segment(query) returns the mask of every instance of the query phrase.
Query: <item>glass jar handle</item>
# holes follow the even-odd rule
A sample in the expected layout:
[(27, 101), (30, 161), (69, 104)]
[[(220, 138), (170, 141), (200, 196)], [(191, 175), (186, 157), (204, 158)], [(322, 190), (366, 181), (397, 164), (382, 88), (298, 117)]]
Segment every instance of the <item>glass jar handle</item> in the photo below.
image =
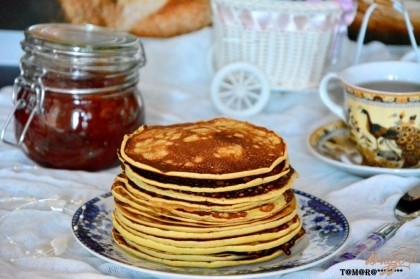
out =
[(33, 118), (36, 113), (41, 111), (41, 105), (43, 101), (44, 97), (44, 91), (42, 86), (37, 83), (31, 83), (31, 90), (35, 90), (36, 98), (35, 103), (26, 122), (21, 134), (17, 138), (19, 139), (16, 141), (11, 141), (6, 138), (6, 132), (9, 126), (12, 121), (14, 115), (17, 110), (27, 107), (27, 102), (24, 100), (17, 97), (20, 88), (22, 88), (27, 84), (21, 76), (15, 79), (13, 90), (12, 93), (12, 97), (14, 105), (5, 122), (1, 130), (0, 134), (0, 138), (4, 143), (9, 144), (15, 146), (20, 146), (25, 138), (26, 133)]

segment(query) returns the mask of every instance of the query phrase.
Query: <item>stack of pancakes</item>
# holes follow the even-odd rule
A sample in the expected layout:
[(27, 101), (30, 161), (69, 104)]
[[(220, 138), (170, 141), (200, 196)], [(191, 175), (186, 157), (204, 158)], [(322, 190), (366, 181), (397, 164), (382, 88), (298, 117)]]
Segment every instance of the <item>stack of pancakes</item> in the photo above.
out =
[(113, 215), (113, 237), (118, 246), (135, 256), (172, 266), (191, 267), (218, 267), (254, 263), (268, 260), (282, 254), (290, 254), (290, 249), (304, 234), (297, 211), (296, 199), (291, 189), (297, 174), (288, 163), (286, 144), (282, 138), (272, 131), (248, 123), (226, 118), (218, 118), (209, 121), (163, 126), (143, 126), (131, 134), (125, 136), (119, 151), (119, 157), (122, 163), (122, 171), (116, 178), (112, 187), (115, 204)]

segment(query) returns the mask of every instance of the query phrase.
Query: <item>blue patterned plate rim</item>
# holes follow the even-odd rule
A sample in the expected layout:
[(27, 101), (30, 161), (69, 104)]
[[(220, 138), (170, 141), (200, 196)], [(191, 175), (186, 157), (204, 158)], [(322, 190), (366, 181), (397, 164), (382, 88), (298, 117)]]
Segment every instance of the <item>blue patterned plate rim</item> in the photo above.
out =
[(111, 234), (112, 227), (111, 214), (114, 208), (114, 201), (111, 193), (109, 192), (88, 201), (75, 212), (72, 219), (72, 231), (77, 242), (90, 253), (106, 261), (141, 273), (168, 278), (214, 278), (219, 276), (239, 279), (258, 278), (262, 276), (270, 276), (282, 274), (304, 269), (317, 265), (333, 257), (347, 242), (350, 231), (349, 223), (343, 214), (331, 204), (317, 197), (295, 189), (296, 197), (298, 201), (298, 213), (301, 218), (306, 233), (302, 240), (293, 247), (291, 256), (281, 256), (266, 262), (233, 267), (209, 269), (203, 268), (181, 268), (168, 266), (133, 257), (120, 249), (113, 241)]

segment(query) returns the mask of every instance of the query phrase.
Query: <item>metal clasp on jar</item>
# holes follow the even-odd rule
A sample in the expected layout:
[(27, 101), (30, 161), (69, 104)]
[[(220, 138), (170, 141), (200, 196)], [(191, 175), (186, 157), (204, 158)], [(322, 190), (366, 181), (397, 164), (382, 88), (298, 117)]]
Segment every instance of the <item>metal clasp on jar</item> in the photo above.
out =
[[(0, 139), (5, 143), (15, 146), (20, 146), (22, 143), (35, 114), (42, 113), (44, 100), (45, 96), (45, 90), (42, 84), (41, 78), (39, 78), (34, 82), (29, 82), (21, 75), (15, 79), (12, 94), (12, 99), (14, 105), (5, 122), (1, 130)], [(31, 110), (29, 116), (24, 126), (20, 135), (16, 135), (16, 139), (13, 141), (6, 138), (6, 132), (14, 117), (16, 110), (25, 109)], [(20, 90), (25, 90), (26, 87), (33, 93), (35, 93), (33, 98), (30, 98), (28, 102), (22, 98), (18, 97)]]

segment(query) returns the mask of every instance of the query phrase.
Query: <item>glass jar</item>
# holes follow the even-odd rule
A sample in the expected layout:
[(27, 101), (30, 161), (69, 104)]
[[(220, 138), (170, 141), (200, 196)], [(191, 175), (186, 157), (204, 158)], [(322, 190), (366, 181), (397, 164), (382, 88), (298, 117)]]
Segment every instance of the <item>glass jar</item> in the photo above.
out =
[[(139, 68), (145, 64), (145, 56), (142, 44), (136, 37), (125, 33), (90, 25), (52, 24), (33, 25), (25, 31), (25, 38), (21, 44), (24, 53), (20, 62), (21, 75), (15, 80), (13, 95), (14, 107), (0, 134), (4, 142), (21, 146), (27, 156), (43, 166), (54, 168), (86, 170), (93, 171), (111, 167), (117, 164), (117, 151), (125, 134), (130, 133), (144, 123), (144, 106), (141, 95), (137, 87), (139, 76)], [(16, 141), (10, 141), (5, 138), (6, 130), (13, 119)]]

